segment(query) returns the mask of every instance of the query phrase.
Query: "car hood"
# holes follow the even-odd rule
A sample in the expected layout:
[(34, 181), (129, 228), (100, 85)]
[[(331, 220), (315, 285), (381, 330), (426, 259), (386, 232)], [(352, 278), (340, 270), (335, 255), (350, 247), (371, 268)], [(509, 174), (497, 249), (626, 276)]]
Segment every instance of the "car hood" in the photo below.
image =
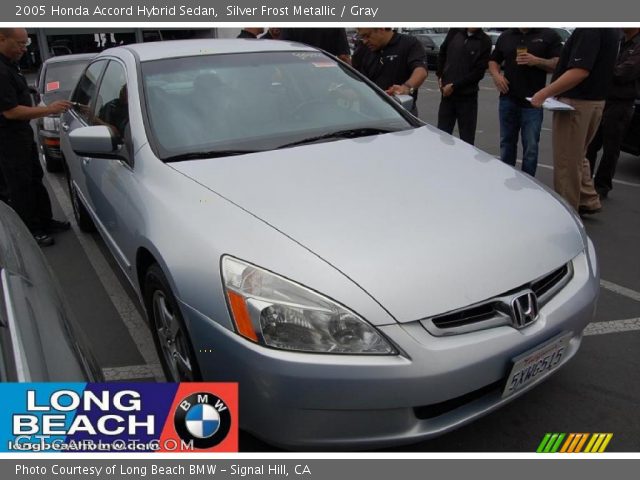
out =
[(370, 294), (400, 322), (407, 322), (460, 308), (516, 288), (563, 265), (585, 248), (582, 233), (566, 207), (533, 180), (489, 155), (430, 126), (412, 130), (349, 140), (343, 140), (249, 155), (175, 163), (173, 167), (249, 212), (304, 246), (342, 272)]

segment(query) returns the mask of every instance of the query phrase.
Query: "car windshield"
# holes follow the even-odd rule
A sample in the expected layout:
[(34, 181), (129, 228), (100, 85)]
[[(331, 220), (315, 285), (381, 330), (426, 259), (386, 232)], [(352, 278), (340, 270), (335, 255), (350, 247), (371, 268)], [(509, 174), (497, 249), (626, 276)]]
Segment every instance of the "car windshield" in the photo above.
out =
[(445, 40), (446, 36), (445, 34), (434, 34), (430, 36), (431, 38), (438, 47), (439, 48)]
[(419, 124), (372, 88), (349, 68), (320, 52), (308, 51), (289, 51), (212, 55), (158, 60), (142, 63), (142, 72), (149, 132), (160, 157), (166, 161), (236, 154), (274, 149), (341, 138), (350, 138), (413, 128)]
[(71, 91), (75, 86), (89, 60), (84, 61), (62, 62), (57, 62), (49, 64), (46, 69), (43, 90), (44, 94), (56, 91)]
[(565, 29), (561, 28), (553, 28), (560, 37), (562, 42), (566, 42), (569, 38), (571, 34), (570, 33), (570, 32)]

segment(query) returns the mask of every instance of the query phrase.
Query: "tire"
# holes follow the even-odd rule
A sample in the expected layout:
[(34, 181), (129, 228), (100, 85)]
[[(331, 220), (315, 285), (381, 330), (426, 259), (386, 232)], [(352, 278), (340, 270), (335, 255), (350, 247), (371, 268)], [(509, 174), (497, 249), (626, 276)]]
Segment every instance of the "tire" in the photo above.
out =
[(152, 264), (144, 276), (144, 300), (148, 319), (158, 354), (166, 377), (169, 382), (199, 381), (201, 376), (189, 333), (184, 322), (176, 300), (166, 278), (158, 264)]
[(95, 225), (90, 215), (80, 199), (75, 186), (73, 185), (68, 168), (64, 162), (63, 163), (67, 184), (68, 191), (71, 202), (72, 203), (74, 218), (81, 231), (89, 233), (97, 231)]

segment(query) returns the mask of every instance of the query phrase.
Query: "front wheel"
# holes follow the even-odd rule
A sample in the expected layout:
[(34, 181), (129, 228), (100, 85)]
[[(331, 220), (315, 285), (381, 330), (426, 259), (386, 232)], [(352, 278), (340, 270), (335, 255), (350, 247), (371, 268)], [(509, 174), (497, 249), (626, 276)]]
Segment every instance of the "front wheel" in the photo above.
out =
[(167, 380), (172, 382), (193, 381), (198, 381), (201, 377), (189, 335), (183, 320), (176, 300), (169, 286), (167, 279), (159, 266), (155, 263), (146, 271), (144, 286), (144, 299), (150, 326), (152, 330), (156, 346)]

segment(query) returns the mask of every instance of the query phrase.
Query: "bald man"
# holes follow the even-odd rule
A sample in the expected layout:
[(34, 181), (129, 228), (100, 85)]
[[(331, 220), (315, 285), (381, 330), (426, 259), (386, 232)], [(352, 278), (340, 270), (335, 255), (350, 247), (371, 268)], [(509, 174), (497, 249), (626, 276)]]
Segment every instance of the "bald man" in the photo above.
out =
[(72, 105), (64, 99), (43, 107), (32, 106), (29, 88), (17, 64), (26, 51), (29, 39), (26, 29), (17, 28), (0, 28), (0, 171), (5, 179), (8, 202), (31, 231), (39, 245), (44, 246), (52, 245), (54, 241), (50, 234), (57, 231), (69, 230), (70, 222), (53, 220), (52, 216), (51, 205), (48, 193), (42, 182), (43, 172), (39, 161), (37, 148), (33, 138), (33, 131), (30, 125), (30, 120), (62, 113)]

